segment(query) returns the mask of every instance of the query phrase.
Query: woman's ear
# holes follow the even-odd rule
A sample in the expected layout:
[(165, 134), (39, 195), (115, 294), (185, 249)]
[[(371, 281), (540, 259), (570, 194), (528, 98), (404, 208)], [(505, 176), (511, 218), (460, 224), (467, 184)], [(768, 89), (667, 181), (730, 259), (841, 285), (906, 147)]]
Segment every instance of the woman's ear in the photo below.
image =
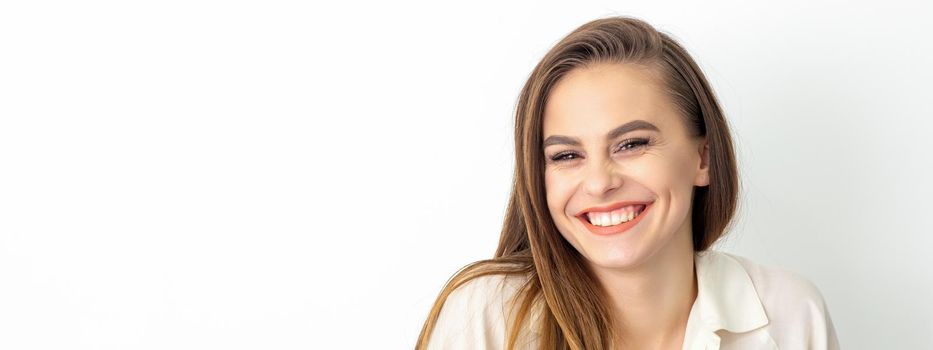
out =
[(701, 187), (708, 186), (710, 182), (709, 175), (709, 149), (706, 136), (701, 138), (699, 143), (698, 150), (700, 160), (698, 169), (694, 185)]

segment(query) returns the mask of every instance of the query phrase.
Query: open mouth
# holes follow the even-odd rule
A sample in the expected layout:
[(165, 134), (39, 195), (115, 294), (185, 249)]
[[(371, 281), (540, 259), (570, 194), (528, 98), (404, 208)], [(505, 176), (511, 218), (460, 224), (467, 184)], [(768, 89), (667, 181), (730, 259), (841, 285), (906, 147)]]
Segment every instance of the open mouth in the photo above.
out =
[(599, 227), (610, 227), (619, 225), (634, 221), (644, 212), (648, 205), (641, 204), (620, 208), (609, 212), (592, 212), (584, 214), (582, 218), (590, 224)]
[(576, 216), (581, 222), (588, 232), (601, 236), (611, 236), (628, 232), (637, 226), (642, 219), (653, 206), (654, 202), (644, 202), (640, 203), (633, 203), (627, 206), (614, 209), (588, 212), (582, 212)]

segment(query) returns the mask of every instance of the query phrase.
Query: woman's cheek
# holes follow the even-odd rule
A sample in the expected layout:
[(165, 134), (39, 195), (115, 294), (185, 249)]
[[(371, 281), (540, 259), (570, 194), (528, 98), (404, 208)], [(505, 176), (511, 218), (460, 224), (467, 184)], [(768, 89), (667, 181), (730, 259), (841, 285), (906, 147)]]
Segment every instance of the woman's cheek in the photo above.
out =
[(552, 215), (560, 215), (564, 212), (566, 207), (573, 195), (573, 189), (577, 180), (570, 173), (556, 171), (545, 174), (546, 199)]
[(672, 172), (664, 164), (663, 159), (655, 158), (645, 158), (635, 161), (629, 162), (625, 168), (626, 178), (636, 181), (650, 188), (656, 188), (656, 185), (667, 182)]
[(551, 212), (553, 214), (559, 209), (560, 193), (561, 192), (560, 185), (561, 182), (558, 178), (554, 173), (549, 171), (545, 173), (545, 185), (546, 189), (545, 193), (547, 202)]

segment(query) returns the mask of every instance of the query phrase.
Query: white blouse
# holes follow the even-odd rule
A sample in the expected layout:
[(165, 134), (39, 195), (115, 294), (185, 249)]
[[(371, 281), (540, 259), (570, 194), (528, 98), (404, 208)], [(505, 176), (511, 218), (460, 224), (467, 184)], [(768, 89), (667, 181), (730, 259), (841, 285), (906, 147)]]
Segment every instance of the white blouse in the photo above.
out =
[[(698, 285), (698, 294), (689, 315), (682, 350), (747, 349), (839, 349), (838, 339), (826, 304), (818, 288), (804, 277), (776, 267), (761, 265), (741, 256), (713, 250), (696, 253), (695, 260)], [(523, 282), (519, 276), (492, 275), (473, 279), (452, 292), (444, 304), (428, 344), (428, 349), (505, 349), (506, 323), (511, 324), (513, 309), (509, 302)], [(523, 333), (519, 340), (519, 349), (537, 349), (537, 329)], [(533, 325), (539, 317), (540, 309), (534, 308), (529, 316)]]

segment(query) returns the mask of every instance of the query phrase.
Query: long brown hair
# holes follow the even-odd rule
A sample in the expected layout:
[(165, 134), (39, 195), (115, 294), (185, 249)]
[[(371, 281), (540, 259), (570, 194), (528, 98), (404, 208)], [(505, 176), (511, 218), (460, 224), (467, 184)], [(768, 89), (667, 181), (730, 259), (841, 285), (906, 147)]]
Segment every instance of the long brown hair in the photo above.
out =
[(515, 113), (515, 165), (512, 189), (495, 258), (472, 262), (454, 274), (440, 293), (421, 331), (416, 348), (426, 348), (444, 302), (453, 290), (476, 277), (497, 274), (524, 276), (525, 280), (514, 300), (518, 311), (507, 332), (507, 349), (514, 349), (521, 328), (536, 303), (544, 302), (537, 330), (541, 335), (538, 342), (542, 349), (611, 349), (616, 333), (606, 296), (581, 254), (561, 236), (549, 214), (545, 196), (542, 138), (543, 110), (551, 89), (568, 71), (597, 63), (626, 63), (652, 68), (663, 77), (664, 85), (677, 106), (691, 135), (708, 137), (710, 185), (694, 188), (692, 224), (694, 251), (705, 251), (726, 232), (736, 210), (739, 187), (738, 174), (730, 131), (719, 104), (703, 73), (684, 48), (668, 35), (660, 32), (644, 21), (629, 17), (612, 17), (594, 20), (579, 27), (556, 44), (533, 69), (520, 94)]

